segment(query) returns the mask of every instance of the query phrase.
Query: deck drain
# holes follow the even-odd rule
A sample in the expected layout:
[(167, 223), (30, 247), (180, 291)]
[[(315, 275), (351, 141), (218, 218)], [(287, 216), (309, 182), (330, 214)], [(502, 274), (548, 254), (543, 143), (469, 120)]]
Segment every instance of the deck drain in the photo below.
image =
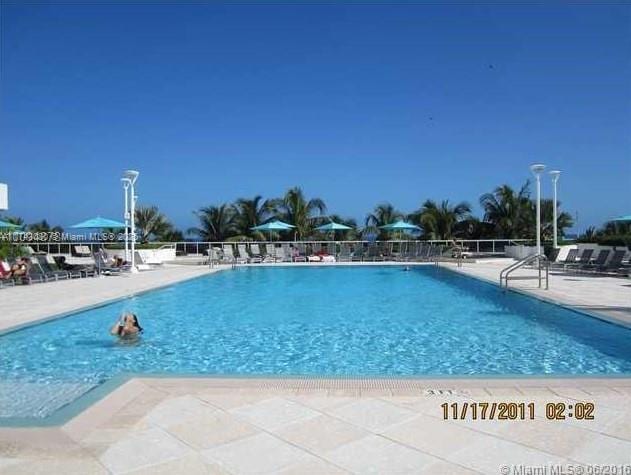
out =
[(469, 395), (468, 391), (459, 390), (453, 389), (423, 389), (423, 396), (467, 396)]

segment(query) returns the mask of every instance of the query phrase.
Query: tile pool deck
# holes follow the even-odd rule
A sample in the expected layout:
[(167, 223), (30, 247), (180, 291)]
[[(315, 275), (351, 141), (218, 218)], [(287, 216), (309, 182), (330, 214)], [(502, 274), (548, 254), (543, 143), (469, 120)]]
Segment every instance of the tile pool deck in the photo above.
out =
[[(530, 279), (524, 280), (509, 280), (509, 288), (518, 290), (530, 295), (564, 305), (572, 307), (589, 314), (626, 326), (631, 327), (631, 278), (590, 275), (583, 273), (563, 273), (553, 271), (550, 275), (550, 282), (548, 290), (538, 288), (538, 281)], [(472, 263), (465, 262), (461, 268), (452, 263), (442, 263), (441, 265), (457, 272), (498, 284), (500, 271), (514, 260), (502, 258), (482, 260)], [(520, 269), (512, 275), (521, 278), (533, 278), (537, 271), (529, 269)]]
[[(459, 379), (297, 379), (145, 378), (133, 378), (61, 426), (46, 428), (0, 428), (0, 473), (135, 474), (282, 473), (420, 473), (443, 474), (476, 473), (534, 473), (522, 470), (546, 466), (631, 464), (631, 378)], [(0, 330), (208, 273), (209, 269), (197, 266), (174, 266), (129, 277), (112, 277), (46, 284), (0, 291), (3, 308)], [(591, 278), (552, 276), (547, 298), (623, 321), (630, 316), (628, 279)], [(534, 421), (444, 421), (441, 406), (444, 402), (535, 402), (537, 410)], [(548, 421), (543, 414), (546, 402), (574, 402), (594, 402), (594, 421)], [(487, 261), (454, 270), (494, 281), (505, 260)], [(520, 289), (537, 294), (532, 280), (511, 282)]]
[[(631, 465), (631, 380), (583, 380), (555, 379), (507, 380), (285, 380), (138, 378), (131, 380), (61, 427), (41, 429), (0, 429), (0, 472), (8, 474), (61, 473), (67, 474), (215, 474), (260, 473), (306, 474), (364, 473), (499, 474), (504, 467)], [(535, 420), (521, 421), (443, 421), (441, 403), (486, 402), (535, 402)], [(594, 421), (549, 421), (544, 416), (545, 403), (562, 402), (572, 405), (581, 400), (595, 403)]]

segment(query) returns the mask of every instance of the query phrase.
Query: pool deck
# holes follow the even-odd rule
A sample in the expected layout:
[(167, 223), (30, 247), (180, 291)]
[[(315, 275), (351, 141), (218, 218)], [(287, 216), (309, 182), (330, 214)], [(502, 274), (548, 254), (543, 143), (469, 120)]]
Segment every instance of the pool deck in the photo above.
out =
[[(453, 474), (545, 473), (504, 471), (508, 467), (631, 465), (631, 379), (552, 379), (430, 380), (222, 379), (134, 378), (61, 427), (38, 429), (0, 429), (0, 472), (4, 474), (209, 474), (268, 473), (291, 474), (406, 473)], [(535, 404), (534, 420), (443, 420), (442, 403), (520, 402)], [(579, 402), (595, 403), (594, 420), (548, 420), (545, 416), (545, 404), (561, 402), (571, 406)]]
[[(158, 378), (134, 377), (59, 427), (0, 428), (0, 474), (62, 473), (71, 474), (231, 474), (246, 473), (321, 474), (350, 473), (416, 473), (449, 474), (551, 473), (524, 471), (542, 466), (631, 465), (631, 378), (457, 379), (294, 379)], [(206, 266), (170, 266), (128, 277), (109, 277), (43, 284), (0, 290), (3, 311), (0, 315), (0, 331), (212, 272)], [(631, 280), (553, 274), (548, 291), (537, 289), (534, 280), (511, 281), (515, 289), (624, 323), (631, 322)], [(443, 420), (442, 403), (535, 402), (535, 420)], [(595, 403), (594, 420), (546, 420), (545, 404), (561, 402), (572, 406), (579, 402)], [(505, 259), (467, 263), (461, 268), (443, 263), (454, 271), (495, 282)]]
[[(553, 271), (550, 275), (549, 290), (538, 289), (538, 280), (509, 280), (509, 288), (558, 304), (574, 308), (581, 311), (624, 326), (631, 327), (631, 278), (592, 275), (584, 273), (576, 273)], [(498, 285), (500, 271), (514, 261), (511, 259), (500, 258), (496, 259), (485, 259), (470, 263), (465, 260), (461, 268), (453, 263), (441, 263), (442, 266), (463, 274), (485, 280)], [(520, 269), (512, 275), (520, 278), (536, 276), (537, 271), (532, 269)]]

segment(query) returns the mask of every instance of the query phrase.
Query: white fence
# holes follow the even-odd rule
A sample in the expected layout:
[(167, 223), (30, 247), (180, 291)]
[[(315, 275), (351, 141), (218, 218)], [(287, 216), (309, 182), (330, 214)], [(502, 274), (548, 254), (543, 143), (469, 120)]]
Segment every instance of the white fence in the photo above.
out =
[(515, 245), (505, 246), (505, 256), (514, 258), (520, 260), (537, 253), (537, 246)]
[[(342, 243), (354, 248), (372, 245), (377, 245), (394, 252), (411, 243), (422, 242), (428, 244), (441, 245), (447, 248), (457, 245), (474, 256), (500, 256), (505, 255), (506, 248), (527, 242), (527, 239), (482, 239), (478, 240), (442, 240), (410, 241), (404, 240), (396, 241), (249, 241), (245, 244), (257, 244), (261, 245), (272, 244), (277, 245), (286, 244), (310, 247), (314, 245), (325, 247), (332, 253), (338, 252)], [(155, 259), (161, 261), (172, 260), (177, 256), (207, 256), (209, 247), (222, 248), (239, 244), (235, 242), (183, 241), (170, 243), (158, 242), (151, 243), (151, 250), (139, 244), (136, 247), (139, 252), (146, 253), (147, 258), (151, 260)], [(110, 250), (123, 251), (123, 244), (118, 242), (113, 243), (85, 242), (22, 242), (13, 244), (21, 246), (29, 247), (36, 252), (45, 252), (56, 255), (75, 255), (75, 246), (88, 246), (94, 253), (100, 246)]]

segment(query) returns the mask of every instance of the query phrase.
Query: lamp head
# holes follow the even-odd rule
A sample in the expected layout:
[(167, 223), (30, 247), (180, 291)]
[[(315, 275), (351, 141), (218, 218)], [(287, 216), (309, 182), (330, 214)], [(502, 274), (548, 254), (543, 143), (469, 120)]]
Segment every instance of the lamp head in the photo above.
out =
[(550, 171), (549, 173), (552, 178), (553, 182), (555, 182), (559, 179), (561, 172), (562, 171), (556, 170), (552, 170), (554, 171)]
[(123, 175), (123, 177), (129, 180), (132, 185), (134, 184), (137, 179), (139, 175), (139, 172), (135, 170), (126, 170)]
[(131, 182), (129, 178), (123, 177), (125, 178), (121, 178), (121, 182), (123, 183), (124, 188), (128, 188), (130, 186)]
[(538, 177), (545, 169), (545, 165), (541, 164), (534, 164), (530, 166), (531, 171), (534, 175)]

